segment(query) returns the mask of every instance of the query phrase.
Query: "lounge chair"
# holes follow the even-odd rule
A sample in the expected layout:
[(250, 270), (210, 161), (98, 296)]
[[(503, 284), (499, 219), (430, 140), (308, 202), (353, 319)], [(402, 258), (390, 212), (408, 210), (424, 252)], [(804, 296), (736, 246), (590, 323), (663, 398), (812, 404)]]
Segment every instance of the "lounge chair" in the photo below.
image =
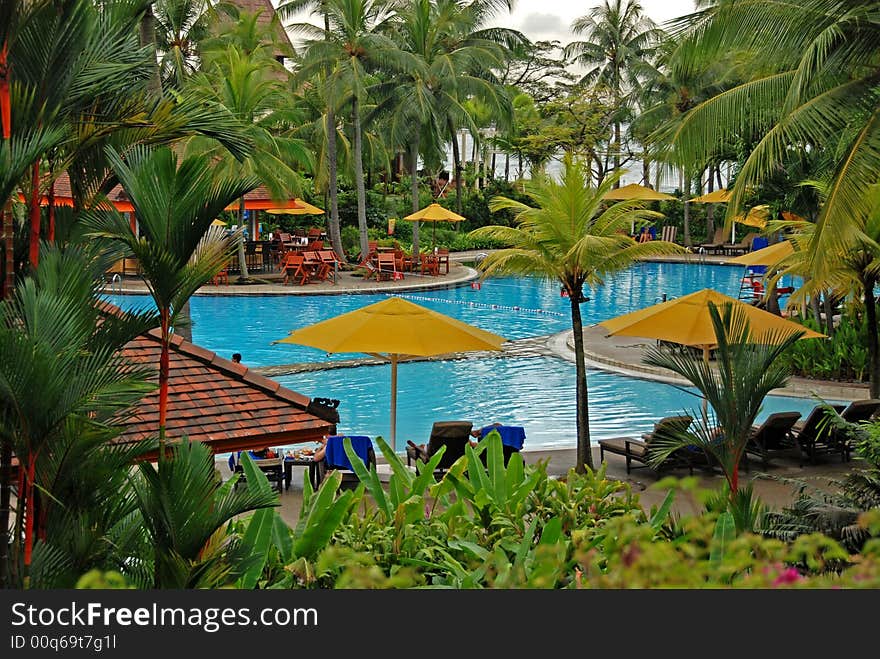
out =
[(677, 230), (677, 226), (673, 225), (666, 225), (662, 227), (661, 234), (661, 240), (674, 243), (676, 239)]
[[(656, 422), (652, 432), (643, 434), (641, 439), (626, 437), (619, 437), (600, 440), (600, 461), (604, 461), (604, 453), (608, 452), (624, 456), (626, 463), (626, 472), (630, 473), (633, 461), (638, 462), (645, 466), (650, 466), (650, 455), (652, 441), (657, 437), (665, 435), (667, 436), (685, 431), (694, 420), (691, 416), (682, 415), (665, 417)], [(665, 460), (660, 469), (683, 467), (687, 467), (692, 475), (694, 465), (705, 461), (701, 451), (684, 448), (673, 453)]]
[[(260, 457), (263, 452), (250, 451), (249, 454), (254, 465), (262, 471), (274, 489), (281, 493), (284, 481), (284, 458), (280, 451), (273, 457)], [(239, 475), (239, 479), (235, 484), (236, 489), (241, 484), (246, 482), (244, 469), (241, 464), (241, 451), (236, 454), (230, 454), (228, 463), (232, 472)]]
[(309, 473), (313, 486), (316, 490), (332, 470), (340, 471), (342, 475), (341, 489), (351, 489), (357, 486), (360, 481), (352, 466), (344, 447), (344, 438), (349, 437), (354, 451), (361, 460), (367, 470), (376, 465), (376, 458), (374, 448), (371, 440), (368, 436), (350, 435), (334, 435), (327, 438), (324, 458), (315, 462)]
[[(792, 432), (803, 454), (807, 456), (811, 464), (815, 464), (817, 455), (830, 454), (840, 453), (842, 461), (848, 460), (846, 445), (838, 441), (830, 426), (826, 425), (827, 407), (822, 405), (816, 405), (803, 422), (796, 423), (793, 427)], [(834, 411), (839, 414), (845, 409), (845, 405), (831, 405)]]
[[(851, 424), (859, 424), (871, 420), (880, 410), (880, 399), (863, 399), (851, 402), (840, 414), (841, 418), (845, 421)], [(847, 461), (853, 448), (850, 437), (844, 431), (834, 428), (832, 431), (832, 441), (836, 442), (842, 446), (845, 453), (845, 458)]]
[(717, 229), (711, 241), (699, 244), (697, 247), (705, 252), (709, 252), (716, 253), (723, 250), (725, 244), (729, 237), (729, 233), (723, 227)]
[(724, 253), (730, 255), (747, 253), (751, 248), (753, 240), (758, 237), (758, 234), (754, 232), (749, 232), (737, 243), (725, 243), (722, 247)]
[[(526, 437), (524, 428), (520, 426), (510, 426), (497, 423), (480, 428), (480, 440), (484, 439), (493, 430), (498, 432), (501, 438), (505, 467), (508, 463), (510, 458), (513, 454), (521, 451)], [(481, 454), (485, 460), (486, 453)]]
[(465, 455), (465, 450), (471, 439), (472, 422), (466, 421), (439, 421), (434, 422), (429, 440), (424, 449), (410, 441), (407, 442), (407, 465), (412, 466), (416, 461), (426, 462), (443, 446), (447, 447), (434, 473), (440, 475), (450, 468), (455, 461)]
[(794, 454), (801, 463), (801, 452), (797, 441), (792, 431), (795, 424), (802, 415), (798, 412), (777, 412), (769, 415), (762, 424), (752, 427), (752, 431), (746, 446), (746, 453), (760, 457), (763, 467), (767, 467), (772, 456), (782, 454)]

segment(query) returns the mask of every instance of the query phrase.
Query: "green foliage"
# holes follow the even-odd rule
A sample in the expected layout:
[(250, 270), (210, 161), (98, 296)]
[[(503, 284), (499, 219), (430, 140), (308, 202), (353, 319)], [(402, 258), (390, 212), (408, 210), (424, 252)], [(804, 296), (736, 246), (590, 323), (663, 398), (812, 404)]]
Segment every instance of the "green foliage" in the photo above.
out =
[(103, 572), (95, 568), (84, 574), (77, 582), (75, 588), (78, 589), (97, 589), (101, 590), (118, 589), (132, 589), (135, 587), (127, 582), (124, 576), (118, 572), (112, 571)]
[[(864, 317), (860, 317), (851, 311), (843, 314), (833, 335), (823, 341), (801, 341), (792, 346), (783, 357), (791, 367), (792, 374), (819, 379), (865, 382), (869, 380), (868, 337), (868, 326)], [(822, 332), (813, 318), (807, 318), (801, 321), (807, 328)]]

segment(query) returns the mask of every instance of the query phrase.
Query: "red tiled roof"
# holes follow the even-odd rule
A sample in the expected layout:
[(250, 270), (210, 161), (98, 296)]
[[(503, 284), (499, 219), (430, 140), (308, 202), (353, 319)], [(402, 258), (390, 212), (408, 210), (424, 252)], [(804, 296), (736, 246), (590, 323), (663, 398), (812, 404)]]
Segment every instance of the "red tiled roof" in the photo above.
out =
[[(207, 443), (215, 453), (313, 441), (335, 432), (335, 425), (306, 411), (310, 399), (240, 365), (219, 357), (215, 353), (183, 340), (173, 336), (170, 360), (169, 397), (165, 433), (169, 441), (185, 437)], [(158, 388), (140, 401), (134, 414), (120, 423), (125, 429), (117, 440), (121, 442), (134, 441), (158, 435), (159, 393)], [(154, 366), (157, 380), (161, 338), (160, 330), (153, 330), (128, 343), (123, 352), (132, 362)]]

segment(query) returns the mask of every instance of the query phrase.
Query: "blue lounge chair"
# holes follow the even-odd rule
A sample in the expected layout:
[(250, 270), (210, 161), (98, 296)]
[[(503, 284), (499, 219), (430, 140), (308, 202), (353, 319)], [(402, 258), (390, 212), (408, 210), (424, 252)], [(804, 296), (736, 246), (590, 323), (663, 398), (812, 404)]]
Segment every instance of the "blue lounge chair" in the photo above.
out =
[(328, 437), (323, 460), (318, 461), (310, 472), (313, 486), (317, 489), (323, 481), (329, 471), (336, 470), (342, 472), (342, 480), (341, 489), (356, 487), (359, 481), (345, 450), (343, 441), (346, 436), (351, 440), (352, 448), (360, 459), (367, 470), (376, 465), (376, 457), (372, 441), (368, 436), (348, 435), (336, 435)]

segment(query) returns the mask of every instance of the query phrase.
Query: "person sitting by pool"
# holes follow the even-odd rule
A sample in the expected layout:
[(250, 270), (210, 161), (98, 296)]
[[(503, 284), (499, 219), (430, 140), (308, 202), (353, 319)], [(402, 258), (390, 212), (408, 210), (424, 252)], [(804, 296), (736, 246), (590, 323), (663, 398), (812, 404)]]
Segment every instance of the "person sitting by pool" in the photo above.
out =
[(235, 363), (240, 363), (242, 358), (242, 354), (235, 352), (232, 356), (231, 362)]

